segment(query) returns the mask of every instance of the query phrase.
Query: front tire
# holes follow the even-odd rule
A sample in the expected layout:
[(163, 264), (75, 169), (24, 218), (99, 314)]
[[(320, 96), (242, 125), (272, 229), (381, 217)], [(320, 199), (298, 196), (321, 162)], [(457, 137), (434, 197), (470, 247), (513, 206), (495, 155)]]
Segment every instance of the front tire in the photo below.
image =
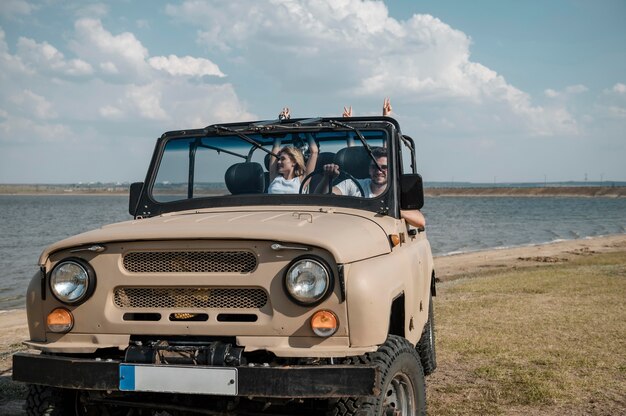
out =
[(379, 366), (380, 371), (379, 396), (355, 397), (342, 398), (332, 403), (329, 415), (336, 416), (384, 416), (388, 415), (401, 416), (426, 415), (426, 400), (424, 376), (420, 358), (414, 346), (402, 337), (390, 335), (386, 342), (375, 353), (369, 354), (362, 358), (362, 362), (375, 364)]
[(56, 388), (42, 385), (29, 385), (25, 405), (24, 407), (28, 416), (120, 416), (128, 414), (127, 410), (116, 406), (107, 406), (88, 403), (85, 399), (85, 392), (78, 390)]
[(72, 401), (71, 392), (66, 390), (39, 385), (29, 385), (25, 405), (25, 409), (28, 416), (60, 416), (72, 414), (73, 409), (70, 404)]

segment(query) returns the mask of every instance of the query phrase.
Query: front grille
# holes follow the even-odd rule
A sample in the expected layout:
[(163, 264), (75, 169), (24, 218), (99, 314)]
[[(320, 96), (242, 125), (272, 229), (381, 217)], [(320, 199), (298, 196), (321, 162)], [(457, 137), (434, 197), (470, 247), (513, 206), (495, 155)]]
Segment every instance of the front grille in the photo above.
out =
[(234, 309), (261, 308), (266, 305), (268, 298), (264, 289), (256, 288), (153, 288), (119, 287), (114, 290), (114, 304), (121, 308), (201, 308)]
[(247, 251), (165, 251), (163, 252), (132, 252), (125, 255), (123, 261), (124, 268), (131, 273), (249, 273), (256, 268), (257, 260), (254, 253)]

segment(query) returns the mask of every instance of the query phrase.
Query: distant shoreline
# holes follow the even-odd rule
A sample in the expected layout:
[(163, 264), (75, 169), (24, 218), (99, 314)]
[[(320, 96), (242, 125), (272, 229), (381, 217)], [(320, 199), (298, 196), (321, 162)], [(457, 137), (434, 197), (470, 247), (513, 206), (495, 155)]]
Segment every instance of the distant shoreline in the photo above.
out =
[[(626, 197), (626, 186), (555, 186), (533, 187), (498, 186), (490, 187), (469, 187), (426, 187), (424, 191), (426, 197), (593, 197), (616, 198)], [(128, 186), (106, 186), (96, 187), (76, 185), (44, 185), (0, 184), (0, 195), (105, 195), (124, 196), (128, 195), (129, 190)]]
[(425, 188), (425, 195), (430, 197), (447, 196), (504, 197), (600, 197), (615, 198), (626, 197), (626, 186), (548, 186), (544, 187), (470, 187), (448, 188)]

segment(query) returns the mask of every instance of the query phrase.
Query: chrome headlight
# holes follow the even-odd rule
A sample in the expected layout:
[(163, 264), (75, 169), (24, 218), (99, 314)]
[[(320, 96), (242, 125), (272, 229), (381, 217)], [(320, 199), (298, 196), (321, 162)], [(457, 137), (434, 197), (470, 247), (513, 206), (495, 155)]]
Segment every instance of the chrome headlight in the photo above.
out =
[(332, 276), (327, 265), (321, 259), (305, 258), (299, 258), (294, 261), (288, 269), (285, 276), (285, 287), (288, 294), (297, 303), (305, 305), (311, 305), (323, 300), (332, 289)]
[(69, 304), (76, 304), (85, 300), (92, 294), (95, 287), (95, 273), (88, 263), (80, 259), (69, 259), (59, 262), (53, 269), (50, 275), (50, 288), (55, 297), (62, 302)]

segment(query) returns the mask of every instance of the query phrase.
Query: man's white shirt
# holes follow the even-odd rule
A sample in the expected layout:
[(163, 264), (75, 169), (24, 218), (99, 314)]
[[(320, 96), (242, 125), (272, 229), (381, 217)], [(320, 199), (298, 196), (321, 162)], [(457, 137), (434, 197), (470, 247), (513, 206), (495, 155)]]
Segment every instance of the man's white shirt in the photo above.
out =
[[(342, 195), (349, 196), (362, 196), (360, 191), (358, 187), (354, 181), (349, 179), (343, 181), (336, 185), (336, 188), (340, 191)], [(366, 194), (366, 198), (374, 198), (375, 196), (371, 190), (371, 181), (370, 177), (365, 179), (357, 179), (357, 180), (363, 189)]]

